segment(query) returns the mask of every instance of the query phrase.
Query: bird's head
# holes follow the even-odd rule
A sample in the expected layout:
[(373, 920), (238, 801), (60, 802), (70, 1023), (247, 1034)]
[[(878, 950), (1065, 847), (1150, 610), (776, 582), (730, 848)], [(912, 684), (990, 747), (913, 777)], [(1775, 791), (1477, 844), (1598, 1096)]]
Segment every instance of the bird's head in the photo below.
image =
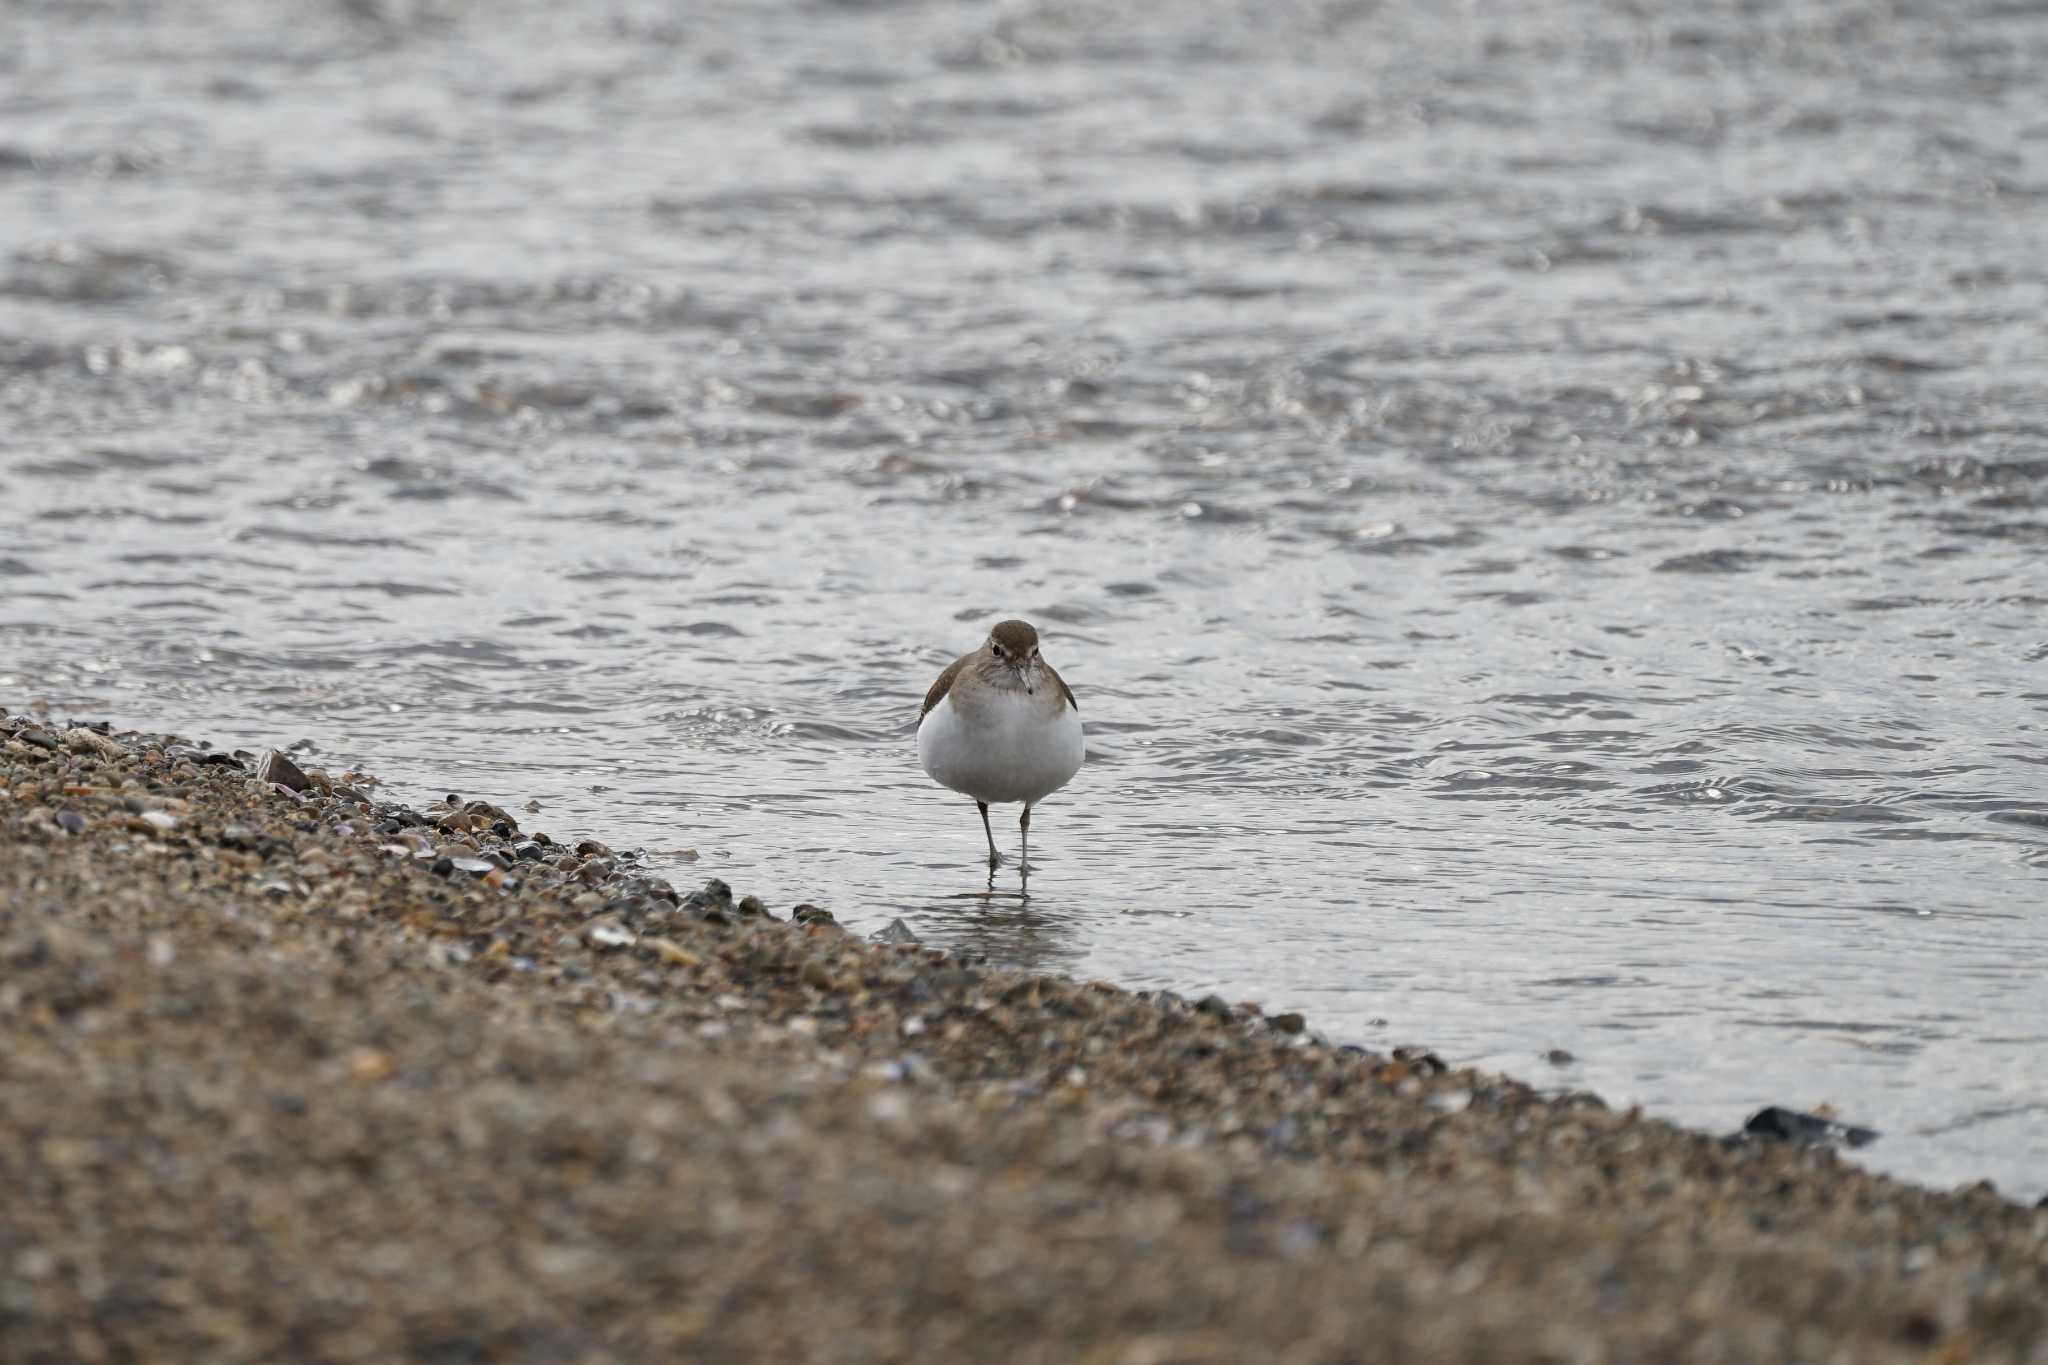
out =
[(992, 628), (984, 648), (997, 673), (1008, 672), (1027, 694), (1032, 694), (1041, 683), (1038, 635), (1034, 627), (1025, 621), (1013, 619), (1001, 622)]

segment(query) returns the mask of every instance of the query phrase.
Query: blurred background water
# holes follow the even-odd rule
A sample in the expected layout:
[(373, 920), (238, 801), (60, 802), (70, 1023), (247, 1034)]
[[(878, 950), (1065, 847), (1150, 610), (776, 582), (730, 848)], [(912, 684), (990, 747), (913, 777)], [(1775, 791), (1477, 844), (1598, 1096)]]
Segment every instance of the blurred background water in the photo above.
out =
[[(1858, 1159), (1934, 1184), (1988, 1178), (2029, 1199), (2047, 1190), (2048, 557), (2048, 18), (2002, 0), (1791, 3), (1008, 0), (718, 4), (16, 0), (0, 22), (0, 699), (254, 746), (306, 737), (327, 764), (367, 763), (404, 796), (540, 797), (539, 827), (643, 846), (679, 885), (715, 874), (781, 908), (814, 899), (862, 932), (900, 916), (928, 941), (1031, 965), (1302, 1010), (1334, 1038), (1407, 1043), (1723, 1130), (1760, 1104), (1833, 1105), (1886, 1135)], [(1032, 898), (985, 897), (973, 805), (929, 785), (914, 761), (916, 706), (936, 669), (1009, 614), (1037, 621), (1089, 724), (1089, 764), (1035, 819)]]

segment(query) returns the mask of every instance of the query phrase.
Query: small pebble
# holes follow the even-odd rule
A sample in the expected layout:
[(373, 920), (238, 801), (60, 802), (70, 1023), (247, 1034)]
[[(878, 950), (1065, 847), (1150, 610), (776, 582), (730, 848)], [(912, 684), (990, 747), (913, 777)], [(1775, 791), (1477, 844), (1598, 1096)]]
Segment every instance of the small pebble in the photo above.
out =
[(702, 960), (697, 954), (692, 953), (670, 940), (663, 938), (648, 938), (642, 940), (643, 945), (662, 961), (681, 967), (694, 967), (700, 965)]
[(619, 948), (630, 947), (639, 941), (637, 935), (616, 921), (598, 920), (586, 924), (583, 931), (587, 942), (602, 948)]

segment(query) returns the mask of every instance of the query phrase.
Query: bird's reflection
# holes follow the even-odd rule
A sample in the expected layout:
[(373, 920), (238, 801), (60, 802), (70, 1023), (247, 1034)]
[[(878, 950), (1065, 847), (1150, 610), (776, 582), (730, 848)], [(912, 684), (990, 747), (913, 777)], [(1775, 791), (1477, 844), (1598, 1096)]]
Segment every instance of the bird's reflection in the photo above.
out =
[(912, 926), (926, 946), (944, 948), (960, 956), (985, 958), (993, 965), (1033, 971), (1069, 971), (1085, 956), (1078, 932), (1080, 914), (1057, 895), (1027, 894), (1020, 885), (997, 886), (992, 881), (986, 888), (939, 895), (916, 907)]

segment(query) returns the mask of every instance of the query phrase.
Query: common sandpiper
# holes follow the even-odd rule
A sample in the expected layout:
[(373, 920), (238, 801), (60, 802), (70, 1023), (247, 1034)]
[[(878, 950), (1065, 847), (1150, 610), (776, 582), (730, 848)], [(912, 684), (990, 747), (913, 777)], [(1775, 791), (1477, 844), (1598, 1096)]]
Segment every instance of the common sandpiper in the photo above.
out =
[(989, 805), (1023, 802), (1019, 824), (1023, 848), (1020, 875), (1029, 875), (1028, 836), (1033, 805), (1065, 785), (1076, 774), (1084, 758), (1083, 727), (1072, 691), (1040, 653), (1038, 632), (1026, 621), (1011, 619), (996, 624), (980, 646), (955, 660), (938, 676), (925, 697), (918, 727), (918, 752), (923, 769), (936, 781), (975, 800), (984, 825), (991, 878), (1002, 862), (989, 825)]

